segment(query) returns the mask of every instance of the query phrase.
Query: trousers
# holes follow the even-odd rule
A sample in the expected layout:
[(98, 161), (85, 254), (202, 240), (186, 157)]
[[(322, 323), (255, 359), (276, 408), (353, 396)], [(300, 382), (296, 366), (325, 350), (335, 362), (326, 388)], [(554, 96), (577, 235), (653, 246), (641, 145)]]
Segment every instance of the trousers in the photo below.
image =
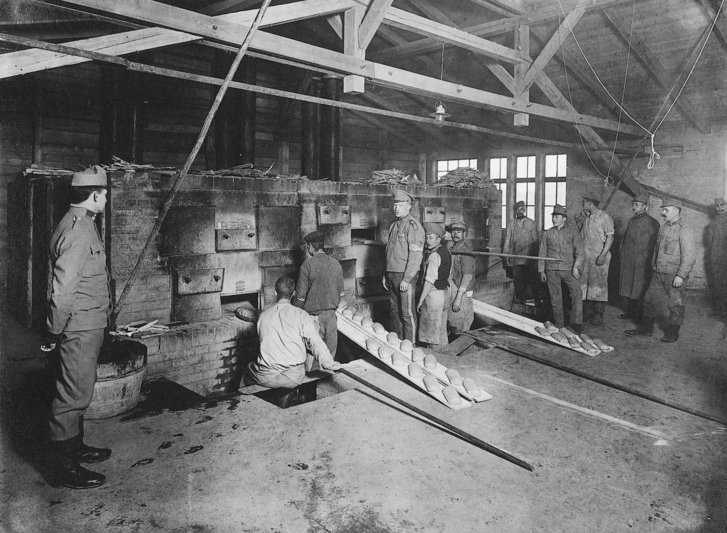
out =
[(403, 278), (404, 273), (398, 272), (386, 272), (386, 278), (388, 290), (390, 309), (391, 330), (395, 332), (402, 339), (407, 339), (414, 343), (416, 340), (416, 334), (417, 326), (415, 309), (416, 285), (418, 275), (415, 275), (411, 281), (409, 290), (405, 292), (399, 291), (399, 285)]
[(335, 358), (337, 347), (338, 336), (337, 321), (335, 310), (325, 310), (316, 315), (319, 325), (319, 334), (324, 341), (330, 352), (331, 356)]
[(548, 288), (550, 295), (554, 324), (558, 327), (563, 327), (565, 324), (565, 320), (563, 304), (562, 283), (566, 285), (569, 293), (570, 306), (570, 324), (582, 324), (583, 320), (582, 295), (580, 282), (572, 274), (570, 270), (551, 270), (546, 272), (546, 277)]
[(50, 440), (55, 441), (65, 441), (79, 436), (82, 418), (92, 399), (96, 378), (96, 370), (98, 358), (104, 337), (104, 328), (85, 331), (64, 331), (61, 336), (59, 344), (60, 363), (56, 379), (56, 389), (49, 419)]
[(652, 319), (658, 316), (668, 316), (669, 321), (675, 325), (683, 325), (685, 312), (684, 301), (686, 279), (680, 288), (676, 288), (672, 286), (675, 275), (653, 272), (652, 277), (644, 298), (643, 311), (643, 317), (646, 319)]

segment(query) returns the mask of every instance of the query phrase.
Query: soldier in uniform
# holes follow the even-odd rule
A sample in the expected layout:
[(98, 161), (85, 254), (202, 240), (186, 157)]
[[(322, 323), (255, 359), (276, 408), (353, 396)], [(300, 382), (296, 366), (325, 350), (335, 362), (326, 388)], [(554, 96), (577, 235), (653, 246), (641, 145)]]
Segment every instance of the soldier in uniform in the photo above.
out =
[(416, 342), (415, 290), (417, 278), (423, 255), (425, 234), (422, 225), (410, 215), (413, 197), (403, 189), (396, 189), (393, 194), (393, 209), (397, 220), (390, 226), (388, 240), (386, 247), (386, 270), (384, 278), (384, 287), (389, 292), (390, 312), (393, 329), (401, 338)]
[[(515, 218), (511, 220), (507, 228), (505, 241), (501, 252), (510, 254), (536, 256), (539, 238), (535, 222), (526, 216), (526, 207), (524, 201), (518, 201), (515, 205)], [(504, 268), (510, 267), (512, 271), (515, 299), (515, 303), (521, 303), (535, 296), (534, 278), (535, 264), (534, 260), (523, 258), (502, 258)]]
[(595, 325), (602, 325), (605, 307), (608, 300), (608, 274), (611, 255), (610, 250), (614, 236), (614, 226), (612, 218), (599, 208), (600, 197), (598, 192), (593, 191), (586, 194), (582, 197), (583, 213), (575, 219), (579, 226), (585, 253), (585, 260), (580, 280), (583, 303), (583, 309), (584, 319)]
[(318, 319), (320, 335), (325, 342), (332, 356), (336, 356), (338, 336), (337, 321), (335, 312), (340, 303), (343, 292), (343, 279), (342, 268), (339, 262), (325, 253), (324, 246), (324, 234), (314, 231), (305, 236), (306, 250), (309, 256), (301, 267), (295, 294), (294, 305), (303, 309)]
[(447, 312), (449, 305), (449, 282), (452, 260), (448, 248), (442, 244), (443, 225), (435, 223), (424, 223), (426, 250), (420, 279), (421, 285), (419, 292), (417, 308), (419, 315), (419, 341), (429, 347), (443, 347), (448, 344), (447, 323)]
[(696, 259), (696, 250), (695, 241), (692, 233), (681, 219), (682, 204), (675, 200), (664, 200), (661, 209), (661, 215), (665, 222), (661, 227), (658, 234), (652, 262), (653, 273), (644, 299), (643, 318), (638, 328), (626, 331), (626, 335), (641, 335), (652, 336), (655, 318), (658, 314), (669, 314), (661, 341), (669, 343), (678, 341), (680, 328), (683, 323), (685, 310), (684, 304), (685, 286)]
[(51, 452), (52, 484), (77, 489), (97, 487), (105, 483), (105, 476), (82, 467), (79, 463), (97, 463), (109, 458), (112, 450), (90, 447), (83, 442), (83, 416), (91, 401), (95, 385), (97, 361), (104, 337), (111, 302), (104, 244), (95, 224), (96, 216), (103, 213), (107, 200), (108, 185), (105, 171), (100, 167), (73, 174), (70, 208), (58, 225), (50, 242), (50, 253), (52, 264), (52, 280), (50, 290), (50, 308), (47, 325), (52, 344), (57, 344), (60, 362), (49, 421)]
[(585, 257), (583, 245), (577, 230), (571, 225), (566, 225), (567, 211), (562, 205), (555, 205), (552, 212), (553, 227), (543, 232), (540, 242), (539, 257), (560, 259), (557, 261), (538, 261), (538, 267), (541, 281), (548, 284), (552, 309), (553, 319), (556, 326), (561, 327), (565, 326), (565, 316), (563, 304), (562, 284), (566, 285), (570, 298), (570, 325), (576, 333), (582, 333), (582, 301), (581, 288), (579, 280)]
[(455, 331), (468, 331), (472, 325), (474, 317), (473, 308), (473, 294), (475, 275), (476, 261), (474, 256), (466, 253), (472, 251), (471, 247), (465, 240), (468, 225), (461, 219), (450, 224), (453, 245), (451, 249), (452, 255), (452, 264), (450, 282), (450, 305), (447, 315), (448, 326)]
[(715, 216), (706, 229), (705, 238), (706, 266), (708, 281), (716, 315), (723, 319), (727, 319), (727, 275), (723, 272), (727, 261), (727, 198), (715, 198)]
[(627, 308), (625, 313), (621, 314), (618, 318), (640, 321), (644, 295), (649, 284), (651, 271), (651, 261), (659, 228), (659, 224), (654, 218), (647, 214), (648, 196), (640, 195), (633, 198), (631, 204), (634, 215), (629, 221), (620, 246), (620, 261), (619, 294), (626, 299)]

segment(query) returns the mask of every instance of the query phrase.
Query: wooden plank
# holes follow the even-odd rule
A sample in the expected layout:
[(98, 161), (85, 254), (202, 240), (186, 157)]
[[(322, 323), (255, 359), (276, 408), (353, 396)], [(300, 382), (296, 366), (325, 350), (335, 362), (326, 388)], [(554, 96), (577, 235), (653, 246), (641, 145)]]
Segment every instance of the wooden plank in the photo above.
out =
[[(541, 340), (553, 343), (565, 348), (588, 355), (586, 351), (582, 347), (574, 348), (567, 342), (562, 342), (555, 339), (550, 336), (541, 336), (534, 328), (539, 327), (544, 328), (543, 323), (528, 318), (485, 303), (477, 299), (473, 299), (473, 303), (474, 313), (481, 318), (494, 320), (529, 334)], [(582, 340), (578, 336), (579, 342)]]
[(391, 5), (394, 0), (372, 0), (366, 13), (358, 29), (358, 46), (362, 49), (366, 49), (373, 38)]
[(523, 15), (523, 7), (520, 0), (503, 1), (501, 0), (468, 0), (472, 3), (488, 9), (496, 13), (507, 16), (518, 15)]
[(520, 86), (521, 91), (528, 89), (532, 84), (536, 76), (541, 73), (561, 46), (565, 37), (572, 31), (572, 29), (582, 17), (585, 12), (586, 6), (586, 2), (581, 2), (569, 13), (549, 40), (545, 45), (538, 56), (532, 63), (522, 79)]
[[(301, 1), (278, 6), (271, 6), (266, 13), (261, 27), (269, 27), (319, 17), (327, 16), (342, 12), (356, 5), (353, 0), (301, 0)], [(254, 19), (257, 9), (248, 10), (217, 16), (221, 20), (227, 20), (242, 25), (250, 25)]]
[[(365, 47), (359, 46), (359, 40), (361, 21), (365, 12), (361, 6), (356, 6), (345, 11), (343, 15), (343, 24), (342, 31), (344, 54), (361, 59), (365, 58)], [(343, 90), (344, 94), (353, 93), (363, 93), (365, 90), (365, 78), (361, 76), (347, 75), (343, 81)]]
[(251, 8), (260, 1), (258, 0), (222, 0), (206, 6), (200, 10), (201, 13), (212, 16), (231, 11), (239, 11)]
[(461, 335), (456, 339), (448, 344), (446, 347), (437, 349), (439, 353), (443, 353), (447, 355), (455, 355), (459, 356), (463, 352), (477, 342), (472, 336), (465, 335)]

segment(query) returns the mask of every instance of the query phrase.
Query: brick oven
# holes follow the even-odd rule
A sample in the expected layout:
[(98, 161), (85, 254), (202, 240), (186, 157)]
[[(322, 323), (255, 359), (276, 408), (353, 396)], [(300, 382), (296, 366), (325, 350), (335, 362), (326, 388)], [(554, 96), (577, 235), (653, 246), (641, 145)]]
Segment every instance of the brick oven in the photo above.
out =
[[(342, 263), (345, 281), (345, 300), (384, 323), (388, 322), (386, 297), (380, 281), (385, 267), (384, 246), (393, 217), (390, 186), (300, 179), (247, 178), (204, 174), (188, 175), (118, 316), (116, 325), (155, 320), (162, 324), (179, 323), (166, 333), (140, 339), (148, 346), (147, 379), (166, 377), (203, 395), (222, 392), (237, 384), (242, 364), (257, 349), (253, 326), (236, 318), (233, 311), (245, 301), (262, 310), (274, 301), (274, 281), (284, 273), (295, 277), (304, 257), (301, 243), (304, 235), (316, 229), (325, 233), (327, 251)], [(13, 188), (17, 203), (12, 215), (20, 222), (14, 231), (16, 243), (28, 242), (13, 255), (12, 282), (16, 291), (16, 316), (27, 325), (44, 326), (44, 296), (47, 289), (47, 239), (67, 207), (67, 176), (21, 177)], [(116, 297), (121, 294), (177, 173), (161, 171), (109, 172), (110, 198), (104, 221), (109, 267)], [(409, 185), (408, 190), (418, 199), (411, 211), (423, 220), (447, 222), (462, 216), (469, 224), (468, 236), (475, 250), (483, 250), (491, 241), (498, 247), (501, 233), (499, 192), (493, 189), (460, 189)], [(487, 260), (480, 257), (478, 271), (485, 274)]]

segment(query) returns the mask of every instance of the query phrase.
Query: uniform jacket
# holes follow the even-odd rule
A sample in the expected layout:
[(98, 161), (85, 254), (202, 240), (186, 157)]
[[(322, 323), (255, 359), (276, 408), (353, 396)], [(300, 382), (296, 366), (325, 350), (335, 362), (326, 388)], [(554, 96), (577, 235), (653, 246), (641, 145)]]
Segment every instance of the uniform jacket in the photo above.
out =
[[(527, 217), (521, 219), (513, 218), (507, 228), (505, 242), (503, 248), (503, 253), (522, 255), (529, 255), (533, 256), (537, 255), (539, 236), (535, 222)], [(507, 263), (514, 266), (530, 264), (534, 264), (532, 260), (521, 258), (507, 258)]]
[(542, 272), (554, 270), (570, 270), (575, 266), (582, 270), (585, 258), (583, 243), (577, 230), (572, 224), (567, 223), (560, 229), (552, 227), (544, 232), (540, 240), (539, 257), (545, 257), (562, 259), (559, 261), (538, 261), (538, 272)]
[(645, 212), (639, 215), (634, 215), (629, 221), (620, 246), (620, 262), (619, 295), (634, 299), (641, 299), (648, 287), (651, 270), (651, 262), (659, 229), (659, 222)]
[(50, 253), (52, 264), (52, 277), (50, 291), (50, 309), (47, 326), (50, 333), (59, 334), (65, 331), (84, 331), (96, 329), (102, 329), (106, 327), (111, 302), (104, 245), (97, 231), (93, 214), (81, 207), (72, 206), (60, 221), (50, 241)]
[(657, 241), (652, 263), (654, 271), (663, 274), (678, 276), (684, 279), (688, 277), (696, 261), (696, 247), (694, 238), (692, 233), (681, 219), (674, 222), (662, 224), (657, 237)]
[(727, 215), (717, 215), (706, 228), (705, 237), (705, 245), (708, 262), (719, 268), (723, 267), (727, 261)]
[(407, 216), (397, 220), (390, 226), (388, 242), (386, 248), (386, 271), (404, 273), (403, 280), (410, 283), (419, 270), (423, 256), (425, 233), (422, 225), (411, 216)]

